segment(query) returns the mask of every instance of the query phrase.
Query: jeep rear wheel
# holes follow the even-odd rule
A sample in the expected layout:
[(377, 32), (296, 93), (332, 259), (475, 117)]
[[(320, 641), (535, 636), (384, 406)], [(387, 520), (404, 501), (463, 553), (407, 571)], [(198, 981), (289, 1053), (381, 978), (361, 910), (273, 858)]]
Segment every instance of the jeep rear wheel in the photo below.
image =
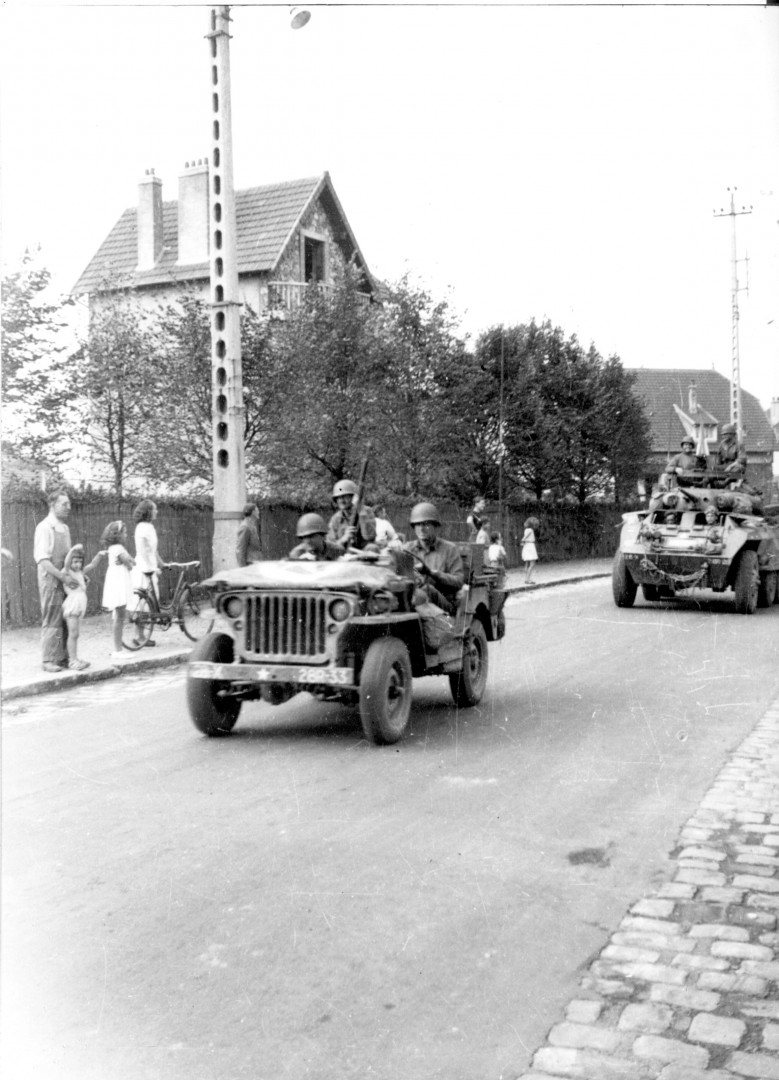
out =
[(617, 552), (612, 571), (612, 585), (614, 601), (618, 607), (633, 607), (637, 591), (637, 585), (627, 567), (624, 555)]
[(489, 657), (487, 639), (483, 624), (479, 619), (475, 618), (464, 641), (463, 664), (461, 672), (449, 675), (450, 689), (455, 703), (461, 707), (471, 707), (479, 703), (485, 690), (488, 675)]
[(359, 708), (362, 727), (366, 738), (377, 744), (389, 744), (397, 742), (404, 735), (409, 722), (412, 694), (412, 674), (410, 658), (405, 644), (396, 638), (381, 638), (373, 641), (369, 647), (363, 663), (359, 691)]
[[(196, 728), (204, 734), (214, 737), (229, 734), (237, 720), (241, 705), (240, 699), (223, 694), (230, 686), (229, 682), (196, 678), (188, 675), (186, 689), (187, 702), (191, 720)], [(190, 652), (190, 662), (203, 661), (215, 663), (232, 663), (234, 657), (233, 640), (227, 634), (211, 633), (199, 641)]]
[(742, 551), (737, 566), (734, 586), (736, 611), (741, 614), (751, 614), (755, 611), (758, 601), (759, 580), (758, 557), (755, 551), (748, 549)]

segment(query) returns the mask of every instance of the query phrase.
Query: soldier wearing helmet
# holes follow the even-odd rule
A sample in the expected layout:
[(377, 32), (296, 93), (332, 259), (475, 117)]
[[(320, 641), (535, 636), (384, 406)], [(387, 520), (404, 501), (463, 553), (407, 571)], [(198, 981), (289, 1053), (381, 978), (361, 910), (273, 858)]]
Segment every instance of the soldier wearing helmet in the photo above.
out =
[(702, 471), (706, 469), (706, 461), (704, 457), (696, 454), (694, 450), (695, 445), (693, 438), (689, 435), (685, 435), (681, 441), (681, 452), (675, 455), (666, 466), (666, 475), (672, 476), (686, 474), (691, 472)]
[(435, 604), (449, 614), (454, 614), (457, 602), (457, 595), (464, 583), (465, 573), (459, 550), (455, 544), (440, 537), (440, 516), (434, 504), (422, 501), (413, 508), (409, 520), (417, 539), (406, 544), (404, 548), (414, 556), (417, 585), (413, 598), (415, 606), (428, 602)]
[(290, 552), (288, 558), (294, 560), (325, 561), (333, 561), (339, 558), (342, 553), (342, 549), (326, 540), (327, 527), (324, 520), (318, 513), (305, 513), (299, 519), (297, 525), (297, 536), (301, 542)]
[(355, 483), (348, 479), (342, 479), (335, 483), (332, 493), (332, 497), (338, 508), (331, 518), (327, 530), (327, 538), (330, 543), (339, 546), (342, 553), (350, 546), (361, 546), (359, 542), (360, 536), (354, 511), (358, 493), (358, 489)]
[(747, 460), (745, 451), (739, 446), (736, 426), (731, 423), (724, 425), (721, 432), (722, 438), (717, 453), (717, 464), (719, 468), (731, 473), (735, 474), (735, 478), (743, 475), (746, 468)]

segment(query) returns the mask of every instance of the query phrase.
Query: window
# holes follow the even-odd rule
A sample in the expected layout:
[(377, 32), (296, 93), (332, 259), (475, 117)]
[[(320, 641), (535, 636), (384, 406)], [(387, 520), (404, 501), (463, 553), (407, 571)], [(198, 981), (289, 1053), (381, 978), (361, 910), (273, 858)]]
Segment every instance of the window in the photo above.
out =
[(307, 283), (326, 281), (326, 248), (325, 241), (311, 236), (304, 236), (304, 280)]

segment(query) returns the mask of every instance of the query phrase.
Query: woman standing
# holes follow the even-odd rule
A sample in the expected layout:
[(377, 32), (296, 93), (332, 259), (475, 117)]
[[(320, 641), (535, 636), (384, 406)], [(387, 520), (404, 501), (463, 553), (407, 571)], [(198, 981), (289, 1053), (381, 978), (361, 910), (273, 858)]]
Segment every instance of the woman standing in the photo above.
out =
[(531, 584), (533, 571), (538, 558), (536, 543), (536, 533), (541, 525), (536, 517), (529, 517), (524, 523), (524, 532), (522, 538), (522, 549), (521, 556), (525, 566), (525, 584)]
[(158, 583), (159, 571), (165, 567), (158, 550), (158, 538), (154, 523), (158, 513), (156, 504), (151, 499), (144, 499), (136, 506), (133, 516), (136, 523), (134, 535), (135, 551), (134, 588), (147, 587), (149, 580), (145, 574), (153, 574), (151, 579), (156, 594), (159, 598), (159, 587)]

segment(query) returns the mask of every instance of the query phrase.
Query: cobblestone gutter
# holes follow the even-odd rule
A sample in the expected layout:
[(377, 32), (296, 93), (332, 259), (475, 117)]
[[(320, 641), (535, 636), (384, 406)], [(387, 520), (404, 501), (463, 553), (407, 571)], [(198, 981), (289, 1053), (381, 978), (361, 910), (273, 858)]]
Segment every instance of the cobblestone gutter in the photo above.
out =
[(564, 1020), (553, 1027), (520, 1080), (656, 1080), (779, 1080), (779, 705), (777, 701), (735, 753), (680, 834), (675, 877), (652, 896), (636, 902), (582, 980), (582, 996), (568, 1003)]

